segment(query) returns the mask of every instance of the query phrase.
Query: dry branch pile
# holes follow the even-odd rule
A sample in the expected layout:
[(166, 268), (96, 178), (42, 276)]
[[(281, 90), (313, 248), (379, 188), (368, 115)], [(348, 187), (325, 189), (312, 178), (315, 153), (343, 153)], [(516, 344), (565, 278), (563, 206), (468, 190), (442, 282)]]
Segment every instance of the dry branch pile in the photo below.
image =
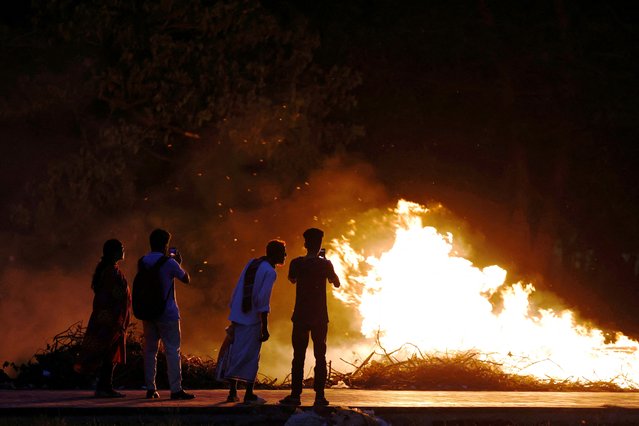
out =
[[(612, 382), (579, 380), (558, 380), (553, 378), (541, 379), (529, 375), (506, 373), (501, 364), (483, 359), (480, 353), (472, 351), (449, 353), (438, 355), (421, 353), (415, 345), (407, 344), (391, 352), (386, 351), (377, 340), (377, 345), (382, 352), (373, 351), (360, 365), (349, 364), (355, 368), (352, 372), (342, 373), (331, 369), (330, 380), (333, 385), (343, 382), (347, 387), (364, 389), (467, 390), (503, 391), (624, 391), (637, 389), (625, 389)], [(405, 346), (412, 346), (416, 353), (406, 359), (399, 359), (393, 356)]]
[[(47, 344), (45, 348), (40, 350), (26, 363), (18, 365), (12, 362), (4, 362), (0, 381), (1, 387), (14, 388), (84, 389), (92, 389), (95, 385), (95, 376), (78, 374), (73, 369), (73, 364), (80, 349), (85, 330), (81, 322), (72, 325), (66, 330), (54, 336), (51, 343)], [(129, 330), (127, 338), (127, 363), (116, 368), (114, 374), (114, 386), (132, 389), (141, 388), (144, 383), (143, 354), (141, 336), (137, 333), (135, 323)], [(184, 387), (191, 389), (209, 389), (222, 388), (226, 385), (215, 380), (216, 362), (212, 359), (182, 354), (182, 373)], [(161, 389), (168, 388), (165, 357), (160, 353), (158, 357), (157, 386)], [(273, 387), (273, 380), (267, 377), (259, 379), (256, 386), (260, 388)], [(12, 381), (4, 370), (11, 369), (17, 376)]]
[[(365, 389), (466, 390), (519, 391), (620, 391), (637, 389), (625, 389), (611, 382), (593, 382), (582, 380), (558, 380), (551, 378), (544, 380), (532, 376), (506, 373), (499, 363), (484, 360), (480, 353), (471, 351), (437, 355), (420, 353), (419, 349), (409, 344), (390, 352), (384, 349), (377, 341), (378, 350), (374, 351), (358, 365), (342, 360), (354, 367), (351, 372), (344, 373), (334, 370), (329, 362), (329, 385)], [(55, 336), (45, 349), (38, 351), (28, 363), (19, 365), (5, 361), (0, 374), (1, 387), (68, 389), (89, 389), (95, 386), (95, 377), (77, 374), (73, 370), (73, 364), (80, 347), (85, 329), (79, 321)], [(130, 389), (141, 388), (144, 382), (142, 343), (134, 325), (129, 331), (127, 343), (127, 364), (116, 367), (114, 378), (114, 385)], [(225, 384), (215, 380), (216, 363), (213, 359), (187, 355), (182, 355), (183, 384), (190, 389), (206, 389), (225, 388)], [(264, 389), (287, 388), (290, 384), (289, 375), (279, 384), (272, 378), (259, 374), (255, 387)], [(158, 359), (157, 386), (162, 389), (168, 388), (166, 381), (166, 364), (164, 356), (160, 355)], [(401, 358), (396, 355), (407, 346), (411, 346), (415, 354), (407, 358)], [(18, 376), (11, 380), (5, 373), (6, 368), (12, 368)], [(314, 378), (310, 377), (303, 382), (306, 387), (312, 387)]]
[(11, 385), (20, 388), (83, 388), (91, 386), (91, 378), (77, 374), (73, 369), (74, 362), (85, 332), (85, 329), (79, 321), (55, 336), (54, 336), (51, 343), (47, 343), (46, 348), (38, 350), (26, 364), (18, 365), (4, 361), (3, 368), (11, 368), (17, 375)]
[(429, 390), (479, 390), (502, 391), (619, 391), (624, 390), (617, 385), (609, 382), (559, 381), (551, 379), (542, 380), (532, 376), (505, 373), (498, 364), (480, 360), (478, 352), (461, 353), (421, 357), (416, 355), (404, 361), (385, 360), (368, 362), (354, 373), (343, 374), (333, 370), (331, 378), (335, 382), (343, 381), (348, 387), (370, 389), (406, 389)]

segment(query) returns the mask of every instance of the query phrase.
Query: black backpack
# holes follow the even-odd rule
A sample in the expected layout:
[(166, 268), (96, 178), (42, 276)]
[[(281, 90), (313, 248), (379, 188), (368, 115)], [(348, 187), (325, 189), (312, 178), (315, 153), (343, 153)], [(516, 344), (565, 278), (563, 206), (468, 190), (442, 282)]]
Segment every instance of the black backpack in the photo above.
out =
[(160, 317), (165, 310), (168, 299), (173, 289), (173, 285), (166, 296), (163, 293), (163, 287), (159, 273), (160, 269), (169, 258), (163, 255), (154, 265), (149, 268), (144, 263), (141, 257), (138, 262), (138, 271), (134, 279), (132, 289), (132, 305), (134, 316), (140, 320), (155, 320)]

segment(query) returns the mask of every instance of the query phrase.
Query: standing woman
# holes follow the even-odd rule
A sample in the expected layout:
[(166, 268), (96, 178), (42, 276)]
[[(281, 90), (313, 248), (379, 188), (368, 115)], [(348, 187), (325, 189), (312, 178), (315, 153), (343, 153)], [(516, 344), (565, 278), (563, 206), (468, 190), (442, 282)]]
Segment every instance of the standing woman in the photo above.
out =
[(116, 398), (126, 396), (113, 389), (112, 382), (114, 368), (117, 363), (124, 364), (126, 360), (126, 330), (130, 322), (131, 294), (125, 277), (118, 267), (117, 263), (124, 258), (124, 245), (118, 240), (112, 239), (105, 242), (103, 248), (103, 255), (96, 267), (92, 280), (91, 288), (94, 292), (93, 309), (84, 338), (79, 358), (74, 366), (75, 371), (79, 373), (92, 373), (98, 371), (98, 379), (95, 396), (103, 398)]

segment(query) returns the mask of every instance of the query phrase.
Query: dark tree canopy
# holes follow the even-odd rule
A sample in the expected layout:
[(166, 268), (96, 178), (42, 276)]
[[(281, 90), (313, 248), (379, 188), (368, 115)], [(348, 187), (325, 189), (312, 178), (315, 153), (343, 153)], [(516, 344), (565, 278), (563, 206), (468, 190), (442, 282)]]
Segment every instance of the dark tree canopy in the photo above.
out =
[[(61, 130), (83, 145), (79, 150), (71, 142), (68, 154), (48, 166), (46, 175), (31, 181), (26, 200), (12, 205), (12, 225), (26, 231), (58, 229), (62, 235), (72, 238), (71, 230), (96, 215), (132, 206), (158, 182), (157, 176), (168, 178), (183, 167), (196, 149), (210, 152), (220, 145), (236, 153), (239, 160), (228, 167), (257, 167), (269, 173), (286, 186), (294, 185), (324, 158), (346, 147), (362, 130), (350, 122), (348, 112), (356, 103), (352, 91), (359, 83), (359, 76), (348, 68), (339, 66), (321, 67), (313, 59), (319, 43), (318, 35), (309, 29), (303, 17), (292, 9), (272, 10), (251, 1), (110, 1), (57, 1), (33, 2), (33, 32), (27, 35), (31, 52), (50, 52), (38, 63), (34, 62), (27, 78), (18, 78), (18, 88), (33, 94), (18, 111), (11, 103), (0, 107), (0, 118), (13, 123), (31, 117), (41, 121), (40, 112), (55, 115), (55, 108), (73, 109), (73, 121)], [(220, 165), (200, 163), (202, 169)], [(67, 227), (60, 218), (68, 219)]]

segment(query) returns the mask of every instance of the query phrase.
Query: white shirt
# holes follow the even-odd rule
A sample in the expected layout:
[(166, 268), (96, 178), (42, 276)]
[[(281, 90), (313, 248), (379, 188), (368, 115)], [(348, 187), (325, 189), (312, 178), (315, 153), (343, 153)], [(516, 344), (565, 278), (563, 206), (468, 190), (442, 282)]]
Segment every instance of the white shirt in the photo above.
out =
[(263, 261), (259, 266), (256, 272), (255, 281), (253, 286), (252, 303), (251, 311), (246, 312), (242, 312), (242, 306), (244, 279), (247, 269), (251, 262), (249, 261), (243, 270), (235, 287), (230, 304), (230, 314), (228, 318), (230, 321), (245, 325), (253, 325), (261, 322), (261, 313), (270, 312), (270, 299), (275, 280), (277, 275), (275, 269), (267, 261)]

